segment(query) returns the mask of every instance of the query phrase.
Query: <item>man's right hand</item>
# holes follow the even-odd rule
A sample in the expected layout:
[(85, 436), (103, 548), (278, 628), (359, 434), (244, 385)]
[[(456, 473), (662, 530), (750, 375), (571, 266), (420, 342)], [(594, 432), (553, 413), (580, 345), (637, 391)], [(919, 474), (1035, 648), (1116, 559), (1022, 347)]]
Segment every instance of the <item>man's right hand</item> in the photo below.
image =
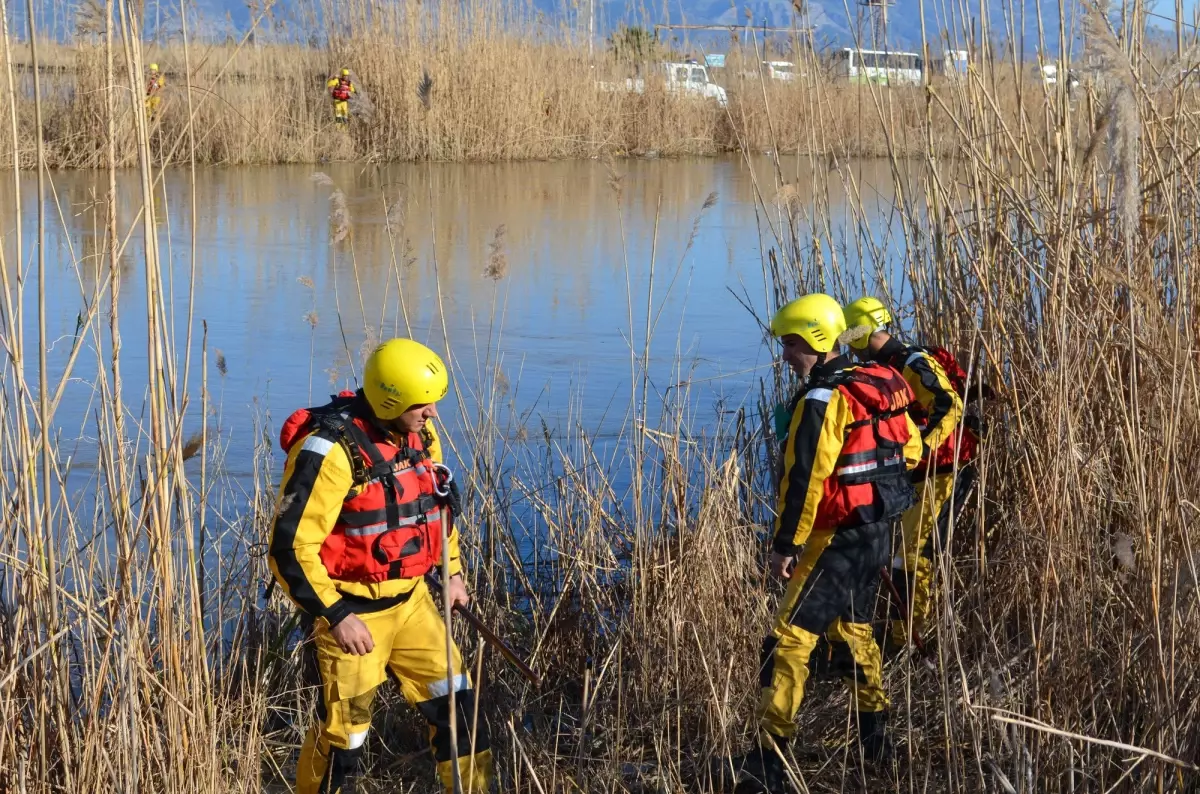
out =
[(795, 563), (795, 557), (782, 555), (772, 550), (770, 557), (769, 566), (771, 574), (777, 578), (787, 580), (791, 578), (792, 569)]
[(330, 633), (337, 642), (343, 652), (353, 655), (362, 656), (371, 652), (374, 647), (373, 637), (365, 623), (356, 615), (350, 614), (330, 629)]

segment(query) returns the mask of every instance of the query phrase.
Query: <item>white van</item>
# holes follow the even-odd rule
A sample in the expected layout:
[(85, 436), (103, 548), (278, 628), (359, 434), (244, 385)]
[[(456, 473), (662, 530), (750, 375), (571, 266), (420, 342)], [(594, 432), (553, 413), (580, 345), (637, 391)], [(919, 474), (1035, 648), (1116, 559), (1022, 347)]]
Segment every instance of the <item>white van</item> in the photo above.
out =
[[(666, 90), (671, 93), (713, 99), (722, 107), (727, 107), (727, 95), (724, 89), (709, 80), (708, 72), (705, 66), (697, 63), (669, 62), (659, 64)], [(621, 83), (598, 82), (599, 89), (607, 91), (626, 91), (641, 94), (645, 89), (645, 80), (630, 78)]]
[(765, 74), (771, 79), (783, 81), (793, 81), (796, 77), (794, 62), (782, 61), (763, 61), (762, 64)]

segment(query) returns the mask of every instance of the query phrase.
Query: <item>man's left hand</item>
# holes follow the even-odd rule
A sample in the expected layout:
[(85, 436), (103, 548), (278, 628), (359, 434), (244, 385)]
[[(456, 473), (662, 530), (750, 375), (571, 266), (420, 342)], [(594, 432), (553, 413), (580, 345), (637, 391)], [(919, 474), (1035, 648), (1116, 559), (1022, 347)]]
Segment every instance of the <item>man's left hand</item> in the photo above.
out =
[(450, 577), (447, 586), (447, 591), (449, 595), (452, 609), (459, 606), (465, 607), (469, 606), (470, 598), (461, 574)]

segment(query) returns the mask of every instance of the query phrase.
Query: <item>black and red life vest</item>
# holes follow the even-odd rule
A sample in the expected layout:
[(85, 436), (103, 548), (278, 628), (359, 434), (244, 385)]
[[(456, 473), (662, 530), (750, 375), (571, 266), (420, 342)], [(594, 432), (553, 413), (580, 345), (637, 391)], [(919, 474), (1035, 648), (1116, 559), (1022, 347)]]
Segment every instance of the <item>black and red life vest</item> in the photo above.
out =
[(338, 84), (332, 90), (331, 95), (334, 100), (341, 101), (346, 101), (350, 99), (352, 83), (349, 78), (342, 76), (338, 78)]
[[(981, 433), (977, 422), (971, 422), (964, 412), (964, 418), (936, 449), (928, 452), (914, 471), (914, 476), (919, 480), (927, 474), (932, 466), (934, 473), (948, 473), (969, 463), (977, 457)], [(953, 389), (965, 403), (968, 398), (968, 383), (967, 376), (952, 353), (945, 348), (934, 346), (910, 346), (895, 354), (887, 363), (901, 372), (917, 357), (928, 356), (937, 362), (944, 371)], [(929, 412), (915, 400), (910, 410), (913, 419), (924, 434), (929, 420)]]
[(320, 548), (320, 557), (331, 578), (346, 582), (377, 583), (385, 580), (422, 577), (441, 562), (443, 508), (453, 521), (447, 469), (431, 459), (428, 450), (430, 438), (426, 433), (413, 433), (398, 443), (386, 436), (365, 417), (370, 415), (362, 394), (342, 392), (325, 406), (296, 410), (286, 421), (280, 431), (280, 443), (285, 452), (301, 441), (308, 443), (307, 438), (344, 446), (353, 470), (353, 486), (345, 497), (337, 523)]
[(841, 393), (854, 418), (846, 427), (842, 446), (833, 475), (825, 480), (823, 493), (813, 525), (817, 530), (856, 526), (895, 517), (912, 504), (914, 497), (903, 449), (910, 438), (909, 425), (905, 416), (914, 400), (912, 389), (895, 370), (872, 361), (863, 365), (846, 367), (812, 383), (805, 394), (810, 400), (817, 397), (822, 389)]

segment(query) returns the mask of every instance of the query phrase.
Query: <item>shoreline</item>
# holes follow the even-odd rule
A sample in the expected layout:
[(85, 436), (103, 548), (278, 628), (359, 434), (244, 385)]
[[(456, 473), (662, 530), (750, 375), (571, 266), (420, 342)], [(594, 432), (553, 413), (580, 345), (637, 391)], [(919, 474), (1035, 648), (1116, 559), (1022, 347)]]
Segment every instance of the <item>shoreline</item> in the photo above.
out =
[[(936, 76), (922, 86), (857, 85), (832, 77), (813, 59), (794, 80), (782, 81), (754, 75), (746, 57), (732, 52), (725, 68), (711, 78), (727, 92), (727, 102), (673, 91), (654, 71), (656, 62), (633, 63), (606, 52), (593, 56), (570, 42), (539, 42), (484, 27), (456, 36), (419, 38), (402, 50), (394, 32), (358, 41), (352, 55), (285, 45), (194, 47), (190, 82), (185, 80), (181, 48), (167, 48), (144, 56), (160, 60), (167, 82), (147, 130), (153, 164), (178, 163), (241, 165), (402, 162), (503, 162), (703, 156), (768, 152), (817, 157), (907, 158), (961, 156), (958, 121), (971, 112), (963, 78)], [(106, 65), (103, 47), (84, 43), (54, 46), (42, 68), (60, 70), (42, 77), (42, 134), (47, 168), (121, 167), (136, 164), (143, 106), (139, 78), (121, 57)], [(29, 74), (16, 75), (15, 117), (0, 125), (0, 167), (34, 168), (37, 136)], [(997, 62), (987, 67), (995, 105), (1009, 126), (1040, 112), (1052, 98), (1037, 80), (1014, 80), (1012, 64)], [(323, 77), (341, 64), (353, 70), (366, 97), (346, 128), (335, 124)], [(603, 89), (638, 73), (648, 75), (635, 91)], [(110, 95), (116, 99), (111, 127), (103, 123)], [(428, 75), (432, 87), (424, 95), (419, 89)], [(1011, 143), (1002, 140), (990, 144), (1004, 151)], [(1087, 132), (1076, 120), (1076, 138)]]

